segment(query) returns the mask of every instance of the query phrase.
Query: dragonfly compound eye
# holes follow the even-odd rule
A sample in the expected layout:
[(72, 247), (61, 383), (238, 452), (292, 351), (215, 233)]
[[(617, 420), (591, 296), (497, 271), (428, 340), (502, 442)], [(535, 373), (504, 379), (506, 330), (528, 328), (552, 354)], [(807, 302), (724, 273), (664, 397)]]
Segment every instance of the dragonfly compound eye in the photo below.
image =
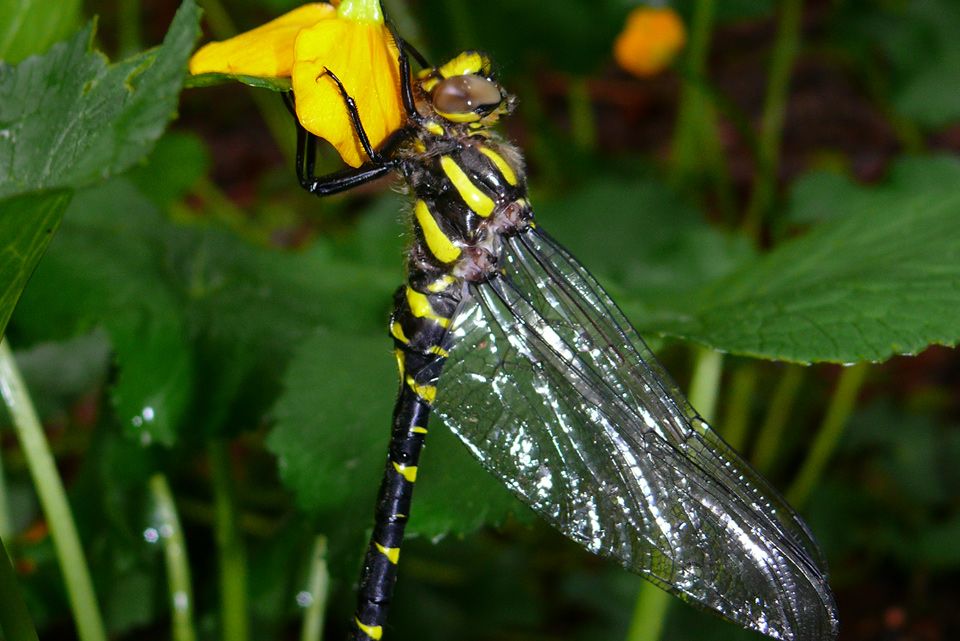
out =
[(433, 91), (432, 98), (433, 105), (437, 112), (446, 117), (454, 116), (456, 120), (461, 120), (457, 116), (472, 116), (471, 120), (477, 119), (497, 106), (503, 101), (503, 97), (498, 86), (493, 82), (479, 75), (470, 74), (451, 77), (440, 82)]

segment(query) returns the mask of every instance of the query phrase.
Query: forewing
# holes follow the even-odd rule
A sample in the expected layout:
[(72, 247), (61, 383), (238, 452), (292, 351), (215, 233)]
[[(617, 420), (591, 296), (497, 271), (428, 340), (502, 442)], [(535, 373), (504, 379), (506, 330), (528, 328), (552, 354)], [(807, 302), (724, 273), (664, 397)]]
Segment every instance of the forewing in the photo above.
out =
[(686, 600), (777, 639), (820, 640), (836, 637), (835, 608), (816, 548), (805, 526), (779, 495), (722, 441), (688, 404), (632, 327), (594, 279), (564, 250), (537, 229), (505, 240), (501, 276), (474, 287), (451, 327), (451, 352), (440, 381), (435, 410), (489, 470), (550, 523), (592, 552), (612, 558)]

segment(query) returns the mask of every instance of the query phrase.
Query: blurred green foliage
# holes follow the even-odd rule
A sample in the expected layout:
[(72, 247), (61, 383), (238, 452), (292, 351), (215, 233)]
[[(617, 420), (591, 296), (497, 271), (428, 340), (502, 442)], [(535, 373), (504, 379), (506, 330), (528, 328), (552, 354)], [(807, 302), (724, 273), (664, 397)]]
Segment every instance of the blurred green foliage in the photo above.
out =
[[(186, 528), (199, 637), (212, 639), (219, 627), (213, 502), (206, 446), (214, 437), (230, 439), (240, 529), (246, 548), (254, 634), (293, 638), (314, 532), (327, 535), (333, 580), (327, 636), (343, 635), (382, 464), (395, 383), (385, 320), (402, 273), (407, 203), (383, 189), (322, 201), (299, 194), (295, 178), (263, 132), (259, 113), (237, 88), (191, 89), (183, 99), (184, 122), (164, 134), (181, 94), (184, 66), (197, 32), (192, 4), (157, 0), (136, 5), (145, 39), (160, 42), (163, 24), (174, 21), (162, 45), (112, 64), (91, 46), (130, 41), (111, 3), (90, 1), (53, 11), (38, 2), (0, 2), (0, 157), (0, 326), (17, 306), (8, 330), (64, 475), (108, 626), (115, 639), (166, 630), (170, 616), (163, 555), (146, 533), (155, 525), (146, 480), (159, 470), (170, 478)], [(509, 124), (529, 153), (537, 218), (607, 285), (640, 329), (656, 338), (691, 340), (728, 353), (740, 365), (749, 357), (814, 363), (888, 359), (960, 340), (960, 168), (955, 141), (960, 115), (960, 11), (948, 0), (840, 3), (809, 12), (806, 44), (864, 89), (858, 100), (891, 120), (924, 131), (939, 152), (908, 156), (888, 146), (881, 171), (867, 185), (842, 161), (833, 173), (816, 166), (816, 148), (789, 164), (775, 217), (760, 244), (718, 218), (715, 192), (677, 192), (661, 163), (674, 123), (662, 113), (647, 137), (631, 137), (661, 110), (676, 111), (676, 76), (637, 82), (612, 69), (610, 46), (631, 6), (622, 2), (484, 2), (422, 0), (404, 5), (431, 60), (470, 46), (488, 51), (526, 102)], [(538, 523), (437, 423), (424, 458), (389, 638), (589, 639), (625, 636), (639, 580), (588, 555)], [(952, 464), (960, 455), (957, 360), (954, 351), (933, 350), (918, 363), (899, 358), (879, 367), (807, 512), (835, 570), (841, 605), (857, 604), (859, 585), (881, 585), (887, 604), (907, 604), (926, 617), (937, 601), (923, 605), (923, 594), (960, 573), (960, 480)], [(68, 637), (65, 594), (19, 448), (5, 437), (1, 454), (14, 538), (5, 538), (42, 637)], [(822, 365), (807, 373), (772, 479), (783, 488), (795, 470), (829, 399), (834, 370)], [(752, 33), (761, 53), (771, 46), (776, 2), (718, 4), (714, 65), (742, 61), (741, 33)], [(565, 82), (575, 75), (595, 80), (592, 108), (601, 140), (623, 137), (622, 146), (576, 148), (567, 127)], [(759, 638), (684, 607), (672, 609), (663, 638)], [(251, 27), (297, 4), (286, 0), (237, 0), (224, 6), (241, 28)], [(759, 426), (780, 370), (754, 361), (760, 382), (748, 413)], [(748, 113), (752, 88), (708, 78), (698, 80)], [(751, 166), (749, 144), (728, 144), (731, 166)], [(685, 367), (678, 349), (663, 352), (682, 380)], [(100, 37), (79, 18), (102, 14)], [(741, 193), (751, 189), (752, 174), (734, 178)], [(677, 6), (688, 20), (697, 2)]]

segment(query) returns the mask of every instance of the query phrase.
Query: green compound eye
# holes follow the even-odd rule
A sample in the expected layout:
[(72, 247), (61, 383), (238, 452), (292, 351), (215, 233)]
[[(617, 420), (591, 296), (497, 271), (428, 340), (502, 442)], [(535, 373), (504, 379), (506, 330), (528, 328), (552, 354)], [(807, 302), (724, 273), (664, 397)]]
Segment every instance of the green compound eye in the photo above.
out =
[(497, 85), (484, 77), (477, 75), (470, 74), (448, 78), (440, 82), (433, 92), (432, 101), (438, 112), (452, 114), (464, 114), (489, 110), (502, 102), (503, 97)]

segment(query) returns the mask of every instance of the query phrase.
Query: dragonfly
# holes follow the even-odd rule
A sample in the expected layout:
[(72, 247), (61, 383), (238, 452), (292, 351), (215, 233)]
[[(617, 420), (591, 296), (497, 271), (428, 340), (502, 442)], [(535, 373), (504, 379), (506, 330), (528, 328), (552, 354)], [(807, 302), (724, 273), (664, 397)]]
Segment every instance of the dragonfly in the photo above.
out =
[[(361, 166), (316, 176), (316, 138), (297, 123), (297, 175), (302, 188), (320, 197), (342, 192), (395, 172), (412, 194), (412, 239), (406, 254), (406, 283), (396, 291), (389, 327), (401, 376), (387, 458), (375, 510), (373, 530), (359, 580), (358, 605), (349, 636), (354, 641), (378, 641), (383, 635), (430, 413), (435, 412), (482, 464), (545, 521), (591, 552), (613, 560), (687, 602), (770, 637), (790, 641), (822, 641), (837, 638), (838, 618), (823, 558), (808, 527), (777, 491), (732, 450), (694, 409), (619, 308), (585, 267), (537, 223), (528, 195), (523, 155), (492, 128), (513, 109), (515, 100), (496, 79), (487, 55), (469, 50), (435, 67), (391, 29), (398, 54), (405, 124), (376, 149), (370, 144), (355, 102), (332, 69), (323, 71), (337, 86), (367, 159)], [(287, 105), (293, 112), (295, 96), (286, 94)], [(412, 73), (411, 56), (422, 68)]]

